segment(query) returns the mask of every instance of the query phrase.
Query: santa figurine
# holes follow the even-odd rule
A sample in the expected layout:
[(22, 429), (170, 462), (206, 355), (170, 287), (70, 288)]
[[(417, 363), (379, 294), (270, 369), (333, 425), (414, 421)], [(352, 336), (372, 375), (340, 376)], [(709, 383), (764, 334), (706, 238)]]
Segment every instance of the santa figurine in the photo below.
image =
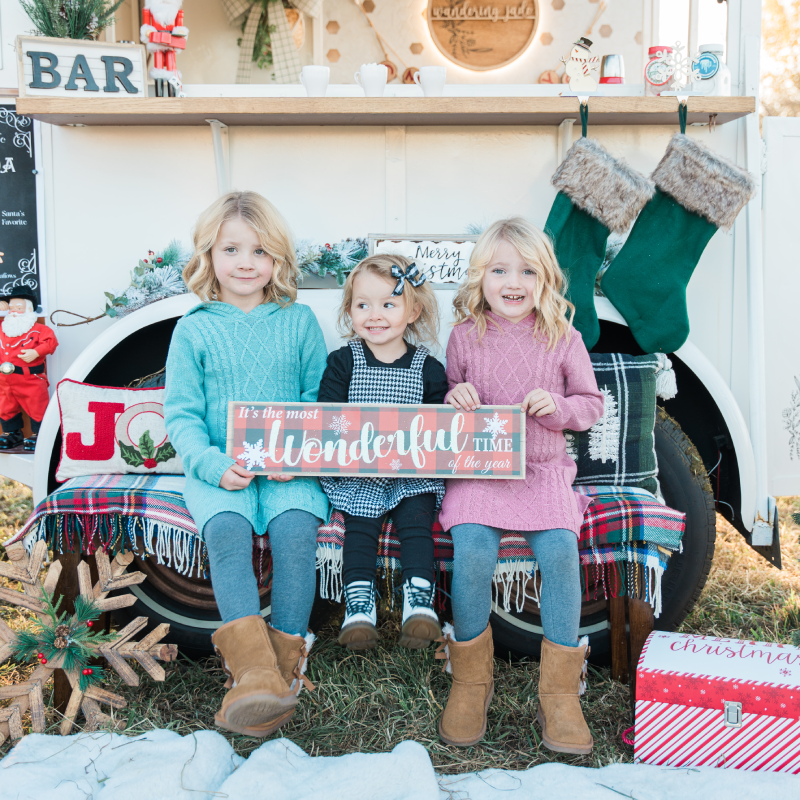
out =
[(182, 8), (182, 0), (146, 0), (142, 15), (143, 23), (140, 30), (140, 38), (154, 58), (148, 75), (155, 80), (156, 96), (165, 96), (165, 83), (168, 96), (175, 96), (175, 84), (180, 85), (181, 75), (177, 68), (176, 59), (176, 50), (184, 50), (189, 31), (184, 25), (184, 16)]
[(562, 59), (566, 69), (565, 75), (568, 79), (570, 90), (577, 93), (582, 92), (593, 92), (597, 90), (598, 85), (591, 72), (598, 69), (599, 57), (591, 56), (590, 49), (593, 42), (582, 36), (579, 41), (575, 43), (568, 59)]
[[(34, 309), (37, 298), (26, 292), (15, 292), (0, 301), (0, 311), (7, 305), (8, 313), (0, 325), (0, 423), (2, 430), (0, 437), (0, 450), (11, 450), (22, 444), (26, 451), (34, 451), (40, 425), (49, 401), (48, 382), (45, 372), (45, 358), (56, 350), (58, 343), (53, 330), (43, 324), (37, 323), (37, 315)], [(32, 436), (24, 440), (22, 431), (23, 425), (22, 411), (28, 414), (31, 420)]]

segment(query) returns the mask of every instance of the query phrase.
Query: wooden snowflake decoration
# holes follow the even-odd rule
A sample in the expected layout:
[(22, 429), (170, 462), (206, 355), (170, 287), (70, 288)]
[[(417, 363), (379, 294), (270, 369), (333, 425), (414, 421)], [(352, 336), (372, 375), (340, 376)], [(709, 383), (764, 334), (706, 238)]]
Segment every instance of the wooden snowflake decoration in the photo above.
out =
[[(38, 541), (29, 556), (22, 543), (9, 544), (6, 549), (11, 563), (0, 562), (0, 575), (21, 584), (22, 591), (0, 587), (0, 601), (33, 611), (52, 644), (48, 657), (39, 652), (39, 664), (26, 681), (0, 688), (0, 699), (13, 699), (12, 704), (0, 709), (0, 745), (8, 738), (19, 739), (23, 736), (22, 717), (30, 709), (32, 731), (42, 733), (45, 729), (45, 713), (42, 687), (56, 670), (62, 670), (73, 690), (59, 730), (62, 736), (71, 732), (79, 711), (83, 712), (86, 730), (91, 731), (112, 722), (111, 717), (101, 711), (101, 703), (117, 710), (127, 706), (124, 698), (103, 688), (91, 679), (93, 668), (88, 666), (83, 669), (76, 667), (74, 659), (65, 658), (71, 642), (70, 631), (76, 620), (59, 620), (60, 624), (54, 625), (52, 598), (63, 566), (58, 560), (51, 564), (43, 581), (39, 577), (47, 552), (47, 542)], [(160, 642), (169, 633), (169, 624), (162, 623), (139, 642), (130, 640), (148, 624), (148, 617), (138, 617), (121, 630), (108, 635), (82, 637), (81, 648), (96, 657), (104, 657), (109, 665), (129, 686), (139, 686), (139, 677), (127, 662), (135, 659), (156, 682), (165, 680), (164, 668), (156, 661), (173, 662), (177, 656), (177, 646)], [(141, 572), (125, 573), (133, 558), (131, 553), (118, 555), (111, 561), (105, 552), (99, 550), (95, 552), (99, 581), (92, 586), (89, 564), (82, 560), (76, 569), (80, 595), (97, 613), (132, 606), (137, 599), (131, 592), (108, 597), (108, 593), (143, 582), (147, 577)], [(0, 663), (15, 655), (20, 649), (20, 637), (0, 618)], [(115, 727), (124, 729), (124, 723), (116, 722)], [(66, 668), (65, 661), (73, 663), (71, 668)]]

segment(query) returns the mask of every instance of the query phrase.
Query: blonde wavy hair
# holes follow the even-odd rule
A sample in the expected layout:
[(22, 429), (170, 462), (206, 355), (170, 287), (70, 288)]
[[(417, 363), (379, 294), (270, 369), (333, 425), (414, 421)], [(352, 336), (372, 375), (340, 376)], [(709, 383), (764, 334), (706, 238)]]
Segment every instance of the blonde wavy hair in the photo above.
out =
[(239, 217), (252, 227), (259, 237), (261, 245), (274, 261), (272, 277), (265, 288), (262, 303), (274, 302), (286, 307), (296, 301), (299, 272), (292, 236), (287, 223), (276, 207), (256, 191), (242, 191), (229, 193), (219, 198), (199, 216), (193, 235), (194, 253), (181, 274), (188, 289), (206, 302), (217, 299), (221, 289), (212, 262), (211, 250), (219, 235), (220, 228), (225, 222)]
[[(423, 344), (433, 351), (438, 350), (439, 310), (434, 291), (427, 280), (418, 287), (414, 287), (409, 280), (405, 280), (403, 294), (410, 316), (417, 308), (420, 313), (415, 321), (408, 323), (404, 337), (414, 344)], [(393, 266), (398, 266), (405, 272), (412, 261), (402, 256), (389, 254), (376, 254), (363, 259), (348, 276), (345, 283), (337, 321), (337, 328), (340, 334), (348, 339), (356, 338), (350, 313), (353, 301), (355, 280), (360, 274), (371, 273), (383, 278), (394, 287), (397, 281), (391, 271)]]
[(536, 287), (534, 336), (541, 336), (548, 341), (548, 350), (552, 350), (563, 336), (570, 338), (575, 308), (564, 296), (566, 289), (566, 279), (557, 262), (551, 241), (540, 229), (520, 216), (496, 221), (481, 234), (471, 254), (467, 277), (460, 287), (453, 301), (457, 325), (469, 321), (473, 322), (480, 342), (486, 331), (487, 322), (486, 312), (490, 309), (483, 292), (483, 281), (486, 269), (492, 261), (500, 241), (506, 241), (516, 249), (524, 261), (535, 271), (537, 278)]

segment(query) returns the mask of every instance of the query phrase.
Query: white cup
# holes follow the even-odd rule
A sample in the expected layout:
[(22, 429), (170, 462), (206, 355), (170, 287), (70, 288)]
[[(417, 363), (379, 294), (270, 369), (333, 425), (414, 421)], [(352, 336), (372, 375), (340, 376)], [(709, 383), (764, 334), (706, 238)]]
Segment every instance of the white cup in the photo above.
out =
[(426, 66), (420, 68), (414, 75), (414, 82), (419, 85), (426, 97), (438, 97), (442, 96), (446, 80), (447, 67), (443, 66)]
[(330, 68), (327, 66), (321, 66), (311, 65), (303, 67), (299, 77), (306, 90), (309, 97), (325, 97), (329, 81), (330, 73)]
[(369, 64), (362, 64), (360, 71), (355, 73), (354, 78), (356, 83), (364, 90), (365, 96), (370, 97), (379, 97), (383, 96), (388, 77), (388, 70), (386, 66), (382, 64), (371, 63)]

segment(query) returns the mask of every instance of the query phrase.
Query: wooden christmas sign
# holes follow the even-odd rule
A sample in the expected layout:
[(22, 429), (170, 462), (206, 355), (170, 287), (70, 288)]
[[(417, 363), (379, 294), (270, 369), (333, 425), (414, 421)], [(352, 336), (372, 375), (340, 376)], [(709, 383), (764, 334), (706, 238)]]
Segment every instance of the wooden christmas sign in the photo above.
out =
[(146, 51), (142, 45), (112, 43), (33, 36), (18, 36), (16, 42), (18, 64), (19, 97), (33, 96), (92, 97), (108, 98), (119, 97), (147, 97)]
[(284, 473), (295, 475), (382, 477), (496, 478), (525, 479), (525, 422), (520, 406), (485, 406), (474, 412), (459, 411), (448, 405), (331, 404), (289, 404), (230, 402), (228, 418), (227, 454), (240, 465), (258, 474)]
[(459, 284), (466, 276), (468, 271), (470, 256), (477, 240), (477, 234), (458, 237), (432, 237), (423, 238), (414, 236), (370, 237), (375, 246), (369, 252), (379, 254), (383, 253), (401, 255), (415, 262), (421, 273), (432, 283), (444, 283)]
[(440, 51), (452, 62), (466, 68), (478, 71), (495, 69), (511, 63), (524, 53), (534, 38), (539, 20), (539, 7), (538, 0), (508, 3), (489, 0), (474, 2), (470, 0), (428, 0), (427, 19), (432, 39)]

